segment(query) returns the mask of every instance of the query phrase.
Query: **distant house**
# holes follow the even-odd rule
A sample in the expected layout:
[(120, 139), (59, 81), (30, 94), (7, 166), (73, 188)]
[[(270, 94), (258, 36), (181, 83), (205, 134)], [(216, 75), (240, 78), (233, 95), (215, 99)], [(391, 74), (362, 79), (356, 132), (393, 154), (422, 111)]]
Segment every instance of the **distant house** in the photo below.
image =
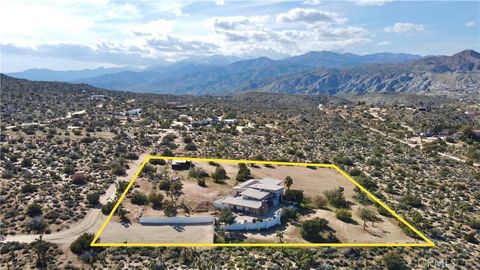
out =
[(210, 117), (212, 118), (207, 118), (203, 120), (194, 121), (192, 124), (193, 127), (197, 127), (211, 125), (216, 125), (220, 123), (218, 117)]
[(178, 110), (182, 109), (186, 109), (190, 108), (190, 105), (182, 104), (177, 103), (179, 102), (167, 102), (166, 104), (168, 108), (174, 109), (178, 109)]
[(424, 112), (428, 111), (429, 110), (428, 107), (422, 106), (421, 107), (417, 107), (417, 111)]
[(238, 123), (238, 119), (224, 119), (223, 122), (228, 125), (234, 125)]
[(280, 204), (284, 190), (283, 182), (280, 180), (269, 178), (265, 178), (263, 179), (251, 179), (234, 187), (234, 191), (232, 195), (223, 199), (221, 203), (222, 203), (224, 207), (227, 207), (234, 211), (238, 211), (256, 215), (260, 215), (266, 213), (273, 206)]
[(191, 161), (185, 160), (174, 160), (173, 162), (172, 160), (171, 166), (173, 170), (186, 170), (190, 169), (191, 163)]
[(128, 110), (127, 114), (131, 116), (138, 115), (141, 113), (142, 113), (142, 109), (138, 108), (136, 109)]
[(106, 95), (100, 94), (93, 94), (89, 96), (91, 97), (90, 98), (91, 100), (96, 99), (106, 99), (107, 97)]

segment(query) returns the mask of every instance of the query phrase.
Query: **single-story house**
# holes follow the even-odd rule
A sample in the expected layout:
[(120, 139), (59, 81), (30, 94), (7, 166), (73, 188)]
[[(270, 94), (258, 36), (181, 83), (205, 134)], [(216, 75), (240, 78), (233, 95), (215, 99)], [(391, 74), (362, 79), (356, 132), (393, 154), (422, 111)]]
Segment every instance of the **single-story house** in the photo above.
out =
[(228, 207), (235, 211), (245, 212), (256, 215), (266, 213), (272, 206), (276, 206), (281, 202), (284, 190), (283, 181), (271, 178), (265, 178), (263, 179), (251, 179), (234, 187), (233, 190), (232, 196), (224, 198), (221, 203), (224, 207)]
[(171, 166), (173, 170), (186, 170), (190, 169), (191, 163), (191, 161), (185, 160), (174, 160), (173, 162), (172, 160)]
[(140, 115), (138, 114), (142, 113), (142, 109), (138, 108), (136, 109), (128, 110), (128, 115)]

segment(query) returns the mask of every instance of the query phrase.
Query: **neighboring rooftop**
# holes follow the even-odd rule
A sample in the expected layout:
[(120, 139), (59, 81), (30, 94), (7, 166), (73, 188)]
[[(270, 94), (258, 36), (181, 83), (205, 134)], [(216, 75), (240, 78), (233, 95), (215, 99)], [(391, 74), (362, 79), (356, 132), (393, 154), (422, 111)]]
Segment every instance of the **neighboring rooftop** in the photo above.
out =
[(249, 188), (239, 193), (242, 195), (244, 195), (258, 200), (262, 200), (268, 196), (270, 194), (267, 192), (265, 192), (250, 188)]

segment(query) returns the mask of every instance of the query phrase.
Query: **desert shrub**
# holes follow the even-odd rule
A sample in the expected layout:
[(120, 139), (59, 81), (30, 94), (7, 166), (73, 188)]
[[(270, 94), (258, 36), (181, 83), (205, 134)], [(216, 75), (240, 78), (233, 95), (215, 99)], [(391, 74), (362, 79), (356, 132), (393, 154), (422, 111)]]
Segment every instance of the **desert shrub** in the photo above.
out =
[(468, 224), (471, 228), (476, 230), (480, 230), (480, 219), (473, 218), (475, 219), (471, 219), (468, 223)]
[(32, 160), (29, 158), (25, 157), (25, 159), (24, 157), (21, 163), (21, 166), (25, 168), (32, 167), (33, 163), (32, 165)]
[(31, 217), (40, 216), (42, 213), (42, 207), (38, 204), (34, 202), (35, 203), (30, 204), (27, 209), (27, 215)]
[(62, 170), (65, 174), (71, 174), (75, 172), (75, 166), (74, 168), (73, 164), (68, 163), (66, 164), (65, 164)]
[(372, 227), (374, 224), (374, 222), (378, 220), (378, 216), (377, 218), (375, 211), (365, 207), (366, 208), (359, 208), (358, 213), (359, 217), (361, 218), (364, 223), (364, 230), (366, 226), (366, 222), (368, 221), (372, 222)]
[(188, 151), (197, 151), (197, 146), (193, 143), (189, 143), (185, 145), (185, 150)]
[(329, 203), (333, 206), (339, 208), (348, 208), (349, 206), (344, 196), (344, 189), (343, 187), (339, 187), (339, 188), (331, 190), (325, 191), (324, 193)]
[(115, 203), (116, 202), (110, 201), (106, 203), (107, 204), (102, 205), (101, 210), (104, 215), (106, 215), (110, 214), (110, 213), (114, 207)]
[(233, 224), (235, 221), (235, 217), (230, 209), (228, 207), (223, 209), (222, 210), (222, 211), (219, 218), (219, 222), (226, 224)]
[(88, 251), (95, 249), (95, 250), (99, 250), (99, 249), (95, 247), (91, 247), (90, 245), (94, 237), (94, 234), (90, 233), (85, 233), (81, 235), (72, 243), (71, 242), (70, 249), (74, 254), (79, 255), (80, 255)]
[(47, 224), (44, 220), (42, 216), (34, 216), (27, 222), (26, 226), (28, 230), (38, 232), (36, 233), (40, 233), (42, 232), (47, 228)]
[(197, 178), (197, 184), (202, 187), (206, 187), (206, 182), (204, 178)]
[(214, 173), (210, 176), (215, 180), (223, 180), (228, 178), (226, 172), (224, 168), (220, 166), (217, 166)]
[(24, 185), (23, 185), (21, 189), (22, 193), (32, 193), (36, 191), (37, 191), (37, 186), (33, 184), (29, 183), (28, 183)]
[(169, 191), (175, 196), (177, 196), (181, 194), (182, 193), (183, 183), (180, 181), (173, 181), (170, 186)]
[(351, 222), (352, 220), (352, 215), (350, 211), (347, 209), (339, 208), (335, 210), (336, 216), (339, 220), (346, 222)]
[(377, 205), (377, 210), (378, 214), (379, 214), (386, 217), (392, 217), (392, 214), (385, 208), (379, 205), (378, 207)]
[(82, 137), (84, 138), (80, 139), (80, 143), (90, 144), (91, 143), (95, 141), (96, 139), (95, 137), (91, 137), (87, 136), (88, 137)]
[(281, 222), (284, 223), (288, 222), (292, 220), (296, 220), (297, 218), (297, 214), (295, 209), (291, 208), (283, 208), (281, 214)]
[(162, 156), (173, 157), (174, 155), (172, 151), (168, 148), (167, 148), (163, 150), (162, 155)]
[(118, 162), (114, 162), (111, 166), (111, 170), (113, 174), (118, 176), (126, 174), (126, 170), (124, 166), (120, 163)]
[(82, 185), (86, 183), (86, 177), (84, 173), (78, 172), (76, 173), (74, 173), (71, 178), (73, 184), (80, 185)]
[(243, 182), (249, 179), (250, 179), (251, 172), (250, 171), (244, 163), (240, 163), (239, 166), (239, 170), (236, 177), (236, 180), (240, 182)]
[(147, 195), (146, 195), (142, 192), (138, 191), (134, 191), (132, 194), (131, 198), (131, 202), (134, 204), (139, 205), (145, 205), (148, 203), (148, 199)]
[(422, 206), (422, 202), (420, 198), (412, 194), (408, 194), (406, 195), (400, 199), (400, 204), (402, 208), (405, 208), (409, 206), (411, 207), (418, 208)]
[(133, 152), (130, 152), (126, 154), (125, 157), (126, 159), (131, 160), (138, 160), (139, 158), (138, 154), (137, 154)]
[(467, 234), (466, 234), (464, 238), (465, 240), (466, 241), (473, 244), (479, 244), (479, 240), (476, 237), (476, 233), (472, 232), (471, 232)]
[(166, 200), (163, 205), (163, 209), (165, 216), (170, 217), (172, 217), (177, 215), (177, 211), (176, 207), (172, 201)]
[(193, 142), (192, 138), (189, 136), (187, 136), (183, 138), (183, 142), (187, 144), (189, 144)]
[(150, 164), (146, 164), (143, 168), (141, 172), (142, 174), (143, 176), (143, 174), (148, 175), (153, 175), (156, 171), (158, 169), (154, 166)]
[(284, 196), (285, 199), (291, 202), (299, 203), (303, 202), (304, 198), (303, 192), (302, 190), (288, 189), (290, 190), (286, 190)]
[(86, 197), (87, 200), (90, 205), (95, 206), (99, 204), (100, 195), (99, 192), (95, 192), (88, 193)]
[(354, 176), (358, 176), (362, 173), (361, 172), (359, 169), (355, 168), (349, 171), (349, 173), (350, 175), (356, 177)]
[(149, 162), (150, 164), (155, 165), (165, 165), (166, 163), (164, 159), (150, 159)]
[(320, 195), (318, 195), (314, 197), (313, 202), (316, 208), (317, 207), (319, 209), (324, 209), (327, 204), (328, 201), (327, 200), (324, 196)]
[(302, 224), (300, 231), (301, 234), (304, 239), (311, 242), (321, 242), (322, 240), (320, 233), (325, 230), (328, 229), (328, 223), (329, 223), (326, 219), (317, 217), (312, 219), (304, 221)]
[(397, 253), (393, 252), (392, 252), (385, 254), (382, 258), (382, 260), (385, 266), (388, 270), (401, 270), (408, 269), (405, 261), (401, 255)]
[(200, 168), (191, 167), (189, 171), (188, 176), (192, 178), (203, 178), (208, 177), (208, 173), (204, 170)]
[(161, 190), (168, 191), (170, 188), (170, 181), (168, 180), (161, 180), (159, 183), (159, 189)]
[(153, 208), (160, 208), (163, 200), (164, 198), (162, 194), (161, 193), (157, 193), (153, 192), (149, 194), (148, 201), (152, 204)]

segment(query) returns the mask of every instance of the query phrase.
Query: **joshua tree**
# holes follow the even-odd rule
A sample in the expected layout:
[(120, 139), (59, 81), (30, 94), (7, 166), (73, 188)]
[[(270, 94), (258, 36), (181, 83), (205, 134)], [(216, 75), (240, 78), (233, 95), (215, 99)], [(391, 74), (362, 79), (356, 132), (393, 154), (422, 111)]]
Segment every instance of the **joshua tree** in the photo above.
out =
[(289, 176), (287, 176), (284, 181), (284, 184), (288, 190), (289, 190), (291, 186), (293, 183), (293, 179)]
[(276, 233), (276, 237), (279, 239), (279, 243), (283, 243), (284, 233), (283, 231), (279, 231)]
[(48, 242), (44, 241), (42, 235), (40, 235), (38, 239), (35, 239), (35, 240), (32, 244), (33, 249), (37, 256), (37, 267), (40, 269), (47, 269), (47, 257), (46, 257), (49, 246)]

